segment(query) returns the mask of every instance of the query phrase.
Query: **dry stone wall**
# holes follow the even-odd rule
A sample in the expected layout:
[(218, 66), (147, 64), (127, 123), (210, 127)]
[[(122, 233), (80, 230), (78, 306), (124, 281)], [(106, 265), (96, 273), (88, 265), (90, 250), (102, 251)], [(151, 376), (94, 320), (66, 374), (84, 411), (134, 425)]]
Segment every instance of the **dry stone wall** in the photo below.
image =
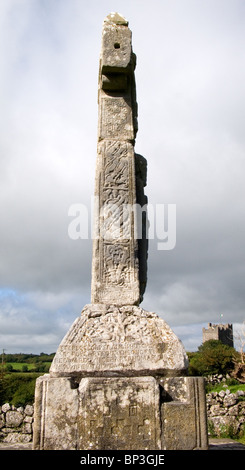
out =
[(0, 407), (0, 441), (8, 443), (27, 443), (32, 441), (33, 427), (33, 415), (34, 409), (32, 405), (27, 405), (24, 407), (16, 407), (7, 403)]
[(229, 389), (219, 391), (206, 394), (207, 409), (207, 413), (209, 428), (209, 432), (211, 436), (224, 437), (227, 435), (236, 437), (244, 433), (245, 429), (245, 392), (240, 390), (235, 393), (231, 393)]

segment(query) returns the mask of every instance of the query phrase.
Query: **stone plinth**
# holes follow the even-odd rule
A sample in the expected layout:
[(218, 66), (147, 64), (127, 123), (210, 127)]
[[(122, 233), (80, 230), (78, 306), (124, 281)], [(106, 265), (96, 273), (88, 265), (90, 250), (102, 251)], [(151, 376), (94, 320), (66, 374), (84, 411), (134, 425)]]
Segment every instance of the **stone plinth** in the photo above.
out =
[(70, 377), (51, 377), (47, 374), (37, 379), (35, 403), (34, 430), (34, 450), (57, 450), (183, 450), (208, 449), (203, 378), (180, 377), (159, 379), (152, 377), (93, 377), (74, 380)]
[(99, 304), (95, 305), (91, 304), (84, 307), (81, 316), (74, 323), (61, 343), (51, 366), (50, 373), (38, 378), (36, 386), (34, 428), (34, 449), (98, 450), (103, 449), (114, 450), (207, 449), (207, 436), (206, 405), (203, 378), (184, 377), (188, 364), (186, 354), (181, 342), (166, 323), (154, 313), (132, 305), (120, 307)]

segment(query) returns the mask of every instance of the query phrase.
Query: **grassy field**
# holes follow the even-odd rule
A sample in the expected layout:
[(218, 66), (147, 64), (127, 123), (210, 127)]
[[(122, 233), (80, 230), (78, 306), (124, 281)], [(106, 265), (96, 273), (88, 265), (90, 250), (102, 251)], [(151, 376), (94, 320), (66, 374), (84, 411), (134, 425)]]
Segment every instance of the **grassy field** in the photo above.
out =
[[(12, 366), (14, 372), (15, 371), (19, 372), (23, 371), (23, 365), (29, 371), (33, 371), (36, 369), (37, 365), (37, 363), (28, 363), (22, 362), (24, 363), (14, 362), (10, 362), (6, 363), (6, 366)], [(42, 365), (49, 367), (50, 367), (51, 363), (52, 362), (42, 362)]]
[(30, 370), (34, 369), (35, 365), (35, 364), (22, 363), (14, 362), (10, 362), (12, 363), (7, 363), (6, 366), (11, 365), (13, 368), (14, 369), (18, 371), (21, 371), (23, 366), (27, 366), (28, 370)]

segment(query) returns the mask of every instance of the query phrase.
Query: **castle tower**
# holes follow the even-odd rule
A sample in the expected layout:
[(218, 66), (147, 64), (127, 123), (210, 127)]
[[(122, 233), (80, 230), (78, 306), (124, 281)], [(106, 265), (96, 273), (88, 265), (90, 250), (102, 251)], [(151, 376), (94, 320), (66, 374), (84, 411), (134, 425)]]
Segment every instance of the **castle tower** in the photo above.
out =
[(227, 345), (231, 347), (234, 347), (233, 338), (233, 328), (232, 324), (216, 324), (208, 323), (208, 329), (204, 328), (202, 329), (203, 335), (203, 343), (210, 340), (218, 340)]

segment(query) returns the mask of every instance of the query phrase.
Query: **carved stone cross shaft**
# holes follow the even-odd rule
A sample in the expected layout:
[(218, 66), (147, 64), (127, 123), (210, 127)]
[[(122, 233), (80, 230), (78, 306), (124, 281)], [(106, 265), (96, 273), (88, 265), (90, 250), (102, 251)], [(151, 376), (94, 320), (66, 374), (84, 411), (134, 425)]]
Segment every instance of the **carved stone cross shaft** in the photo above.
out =
[[(132, 34), (125, 19), (117, 14), (110, 14), (104, 21), (102, 36), (102, 44), (100, 60), (98, 103), (99, 107), (98, 142), (95, 187), (95, 234), (93, 248), (92, 275), (92, 303), (122, 305), (138, 305), (141, 300), (144, 282), (140, 267), (142, 242), (137, 240), (137, 219), (136, 210), (138, 201), (142, 206), (142, 192), (140, 188), (140, 180), (142, 188), (145, 184), (142, 179), (142, 169), (145, 165), (143, 158), (134, 154), (134, 145), (137, 128), (137, 109), (134, 71), (136, 63), (136, 56), (132, 51), (131, 38)], [(138, 175), (136, 184), (136, 167), (139, 168)]]

